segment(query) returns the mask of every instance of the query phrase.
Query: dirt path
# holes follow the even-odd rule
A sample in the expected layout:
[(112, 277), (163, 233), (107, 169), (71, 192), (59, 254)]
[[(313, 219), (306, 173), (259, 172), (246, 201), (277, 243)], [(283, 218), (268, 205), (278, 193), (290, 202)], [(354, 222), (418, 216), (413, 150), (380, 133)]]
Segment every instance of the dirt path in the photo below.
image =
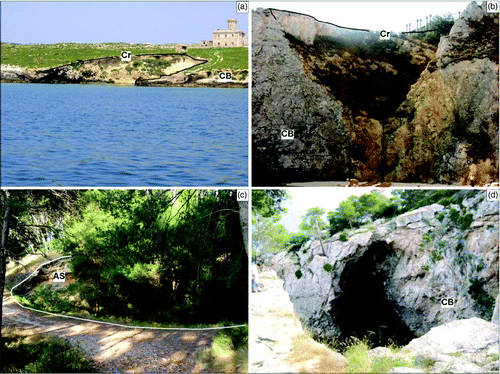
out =
[(294, 314), (292, 303), (283, 288), (283, 282), (278, 279), (274, 271), (265, 271), (259, 274), (259, 282), (262, 288), (262, 292), (252, 293), (250, 299), (251, 308), (250, 331), (250, 372), (298, 372), (295, 368), (287, 362), (287, 358), (291, 354), (293, 345), (293, 338), (303, 333), (300, 323)]
[(262, 287), (262, 292), (252, 293), (250, 297), (251, 312), (250, 325), (250, 372), (255, 373), (341, 373), (345, 373), (345, 358), (341, 355), (314, 341), (302, 327), (298, 317), (294, 314), (293, 306), (288, 295), (283, 288), (283, 281), (278, 278), (275, 271), (270, 270), (259, 273), (259, 282)]
[(2, 325), (44, 334), (50, 334), (67, 339), (74, 345), (79, 345), (98, 367), (107, 373), (198, 373), (203, 372), (201, 365), (193, 361), (196, 352), (210, 346), (214, 330), (202, 331), (166, 331), (122, 328), (90, 322), (82, 323), (74, 320), (36, 314), (19, 307), (10, 296), (3, 295), (3, 314)]

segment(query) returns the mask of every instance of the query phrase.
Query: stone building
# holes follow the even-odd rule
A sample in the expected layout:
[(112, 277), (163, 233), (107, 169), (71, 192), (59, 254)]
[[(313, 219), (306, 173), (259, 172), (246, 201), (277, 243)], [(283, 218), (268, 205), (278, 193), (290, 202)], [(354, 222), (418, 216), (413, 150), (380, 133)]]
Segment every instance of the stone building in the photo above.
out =
[(187, 45), (185, 44), (177, 44), (175, 47), (175, 51), (178, 53), (187, 53)]
[(228, 19), (228, 30), (215, 30), (213, 33), (213, 47), (239, 47), (248, 45), (248, 41), (245, 36), (245, 32), (241, 31), (237, 29), (237, 19)]
[(200, 43), (200, 47), (209, 47), (207, 48), (213, 47), (213, 41), (211, 40), (202, 40)]

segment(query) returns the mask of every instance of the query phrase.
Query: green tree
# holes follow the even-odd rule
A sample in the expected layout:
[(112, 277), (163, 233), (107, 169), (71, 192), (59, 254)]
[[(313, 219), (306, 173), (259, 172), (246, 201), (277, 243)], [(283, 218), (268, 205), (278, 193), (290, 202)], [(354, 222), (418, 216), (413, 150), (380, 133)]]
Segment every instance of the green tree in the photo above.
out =
[(281, 220), (281, 215), (277, 214), (267, 218), (262, 216), (258, 213), (254, 213), (252, 221), (253, 226), (252, 237), (254, 262), (257, 256), (269, 253), (277, 253), (284, 250), (287, 242), (290, 238), (290, 234), (283, 225), (277, 223)]
[(319, 240), (322, 250), (323, 254), (325, 254), (322, 242), (328, 234), (324, 231), (327, 229), (327, 225), (323, 218), (324, 213), (325, 215), (326, 209), (319, 207), (315, 207), (307, 210), (306, 214), (300, 218), (302, 218), (302, 221), (298, 228), (305, 232), (311, 239), (315, 240)]
[(283, 207), (284, 201), (290, 198), (290, 196), (286, 190), (252, 190), (252, 209), (253, 213), (259, 213), (263, 217), (269, 217), (278, 214), (286, 212), (286, 209)]
[[(5, 287), (6, 265), (8, 259), (17, 259), (24, 255), (35, 252), (41, 245), (40, 239), (52, 232), (56, 237), (60, 231), (58, 223), (63, 219), (64, 215), (74, 211), (76, 199), (80, 193), (76, 191), (20, 190), (0, 190), (0, 216), (2, 220), (2, 226), (0, 254), (0, 289), (2, 296)], [(2, 367), (2, 353), (1, 326), (0, 329), (0, 370)], [(0, 302), (0, 321), (2, 314), (2, 302)]]
[(394, 191), (394, 195), (399, 201), (402, 207), (403, 212), (414, 210), (424, 206), (430, 205), (436, 203), (443, 205), (456, 204), (460, 205), (465, 198), (469, 198), (474, 196), (479, 192), (471, 190), (413, 190), (410, 189), (406, 190), (398, 190)]
[(451, 13), (447, 13), (443, 15), (433, 16), (426, 26), (417, 31), (421, 31), (430, 30), (423, 33), (415, 34), (411, 34), (416, 38), (420, 39), (428, 43), (436, 46), (439, 44), (441, 36), (445, 36), (449, 34), (450, 31), (454, 24), (454, 18)]
[[(71, 263), (80, 293), (90, 307), (91, 313), (122, 316), (132, 316), (137, 319), (185, 323), (198, 322), (208, 323), (219, 322), (222, 317), (232, 320), (246, 321), (246, 292), (247, 257), (243, 241), (240, 218), (240, 210), (235, 191), (219, 190), (215, 191), (182, 190), (160, 191), (105, 190), (84, 192), (81, 218), (74, 220), (65, 230), (64, 249), (72, 255)], [(234, 305), (227, 309), (227, 300), (234, 300)]]
[(356, 196), (351, 196), (340, 203), (338, 208), (332, 212), (328, 212), (327, 218), (329, 222), (331, 235), (347, 228), (357, 227), (374, 219), (382, 217), (387, 217), (396, 215), (399, 210), (399, 206), (396, 200), (391, 200), (379, 192), (373, 191), (369, 194), (364, 194), (360, 197)]

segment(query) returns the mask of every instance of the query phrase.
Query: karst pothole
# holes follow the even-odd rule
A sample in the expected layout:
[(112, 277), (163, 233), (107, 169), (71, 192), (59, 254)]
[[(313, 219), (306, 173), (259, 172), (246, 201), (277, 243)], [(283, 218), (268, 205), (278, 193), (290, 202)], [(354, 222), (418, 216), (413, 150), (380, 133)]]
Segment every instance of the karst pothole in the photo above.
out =
[(361, 340), (366, 338), (373, 347), (380, 346), (387, 346), (393, 343), (400, 346), (405, 345), (412, 339), (416, 337), (403, 321), (397, 306), (387, 295), (387, 289), (392, 249), (386, 243), (378, 242), (372, 244), (359, 261), (347, 266), (340, 278), (341, 296), (334, 301), (332, 310), (340, 332), (339, 340), (343, 341), (354, 337)]

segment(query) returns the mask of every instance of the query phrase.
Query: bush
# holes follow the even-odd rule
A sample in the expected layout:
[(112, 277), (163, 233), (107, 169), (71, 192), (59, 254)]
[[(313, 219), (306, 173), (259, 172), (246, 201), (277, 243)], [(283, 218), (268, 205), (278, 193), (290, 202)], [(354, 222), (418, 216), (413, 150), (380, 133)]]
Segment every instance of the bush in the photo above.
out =
[(431, 236), (428, 234), (424, 234), (421, 239), (421, 241), (419, 245), (419, 250), (423, 252), (427, 244), (429, 244), (432, 240)]
[(286, 248), (288, 248), (288, 252), (292, 252), (297, 251), (301, 248), (308, 242), (310, 238), (306, 235), (302, 234), (298, 234), (300, 235), (295, 235), (290, 238), (285, 244)]
[(462, 217), (460, 224), (460, 227), (462, 231), (469, 229), (471, 224), (473, 220), (472, 214), (469, 213)]
[(323, 265), (323, 269), (327, 272), (331, 272), (333, 270), (333, 266), (331, 264), (327, 263), (326, 263)]
[(432, 263), (436, 263), (443, 258), (443, 253), (441, 249), (437, 250), (433, 250), (431, 253), (430, 259)]
[(340, 234), (339, 240), (343, 242), (344, 242), (348, 241), (349, 237), (348, 237), (347, 233), (344, 232)]
[(495, 299), (485, 291), (484, 287), (486, 283), (485, 279), (472, 278), (469, 282), (469, 287), (468, 292), (471, 296), (476, 302), (479, 309), (481, 318), (490, 321), (492, 316), (495, 302)]
[(227, 329), (219, 331), (214, 338), (211, 348), (201, 352), (199, 359), (204, 366), (205, 370), (212, 372), (247, 372), (248, 348), (248, 324), (244, 327)]
[(371, 372), (371, 361), (368, 354), (370, 347), (365, 339), (364, 341), (356, 340), (353, 344), (347, 347), (344, 354), (347, 360), (347, 371), (350, 373), (367, 373)]
[(444, 197), (438, 200), (438, 204), (445, 206), (449, 205), (450, 203), (450, 199), (446, 197)]
[(72, 347), (69, 342), (63, 339), (55, 337), (36, 334), (31, 334), (27, 336), (22, 336), (27, 333), (15, 331), (9, 329), (4, 332), (4, 340), (5, 346), (2, 359), (5, 366), (0, 371), (7, 372), (48, 373), (56, 372), (61, 373), (97, 372), (92, 361), (86, 357), (80, 349), (76, 347)]
[(23, 298), (30, 306), (36, 309), (44, 310), (56, 313), (61, 313), (75, 311), (77, 308), (67, 300), (65, 298), (66, 296), (63, 290), (54, 291), (48, 285), (44, 284), (40, 284), (34, 288), (31, 295), (27, 297)]
[(295, 273), (295, 276), (298, 278), (296, 279), (300, 279), (303, 275), (301, 271), (299, 270), (298, 269)]
[(451, 13), (444, 14), (446, 15), (433, 17), (426, 27), (426, 29), (431, 30), (436, 30), (420, 34), (413, 34), (415, 38), (422, 40), (427, 43), (437, 46), (439, 43), (441, 36), (448, 35), (454, 23), (453, 17)]
[(397, 216), (399, 213), (399, 206), (394, 203), (390, 203), (392, 204), (383, 207), (379, 213), (374, 214), (374, 218), (391, 218)]
[(449, 217), (452, 223), (458, 223), (460, 218), (460, 212), (455, 209), (452, 208), (449, 213)]

